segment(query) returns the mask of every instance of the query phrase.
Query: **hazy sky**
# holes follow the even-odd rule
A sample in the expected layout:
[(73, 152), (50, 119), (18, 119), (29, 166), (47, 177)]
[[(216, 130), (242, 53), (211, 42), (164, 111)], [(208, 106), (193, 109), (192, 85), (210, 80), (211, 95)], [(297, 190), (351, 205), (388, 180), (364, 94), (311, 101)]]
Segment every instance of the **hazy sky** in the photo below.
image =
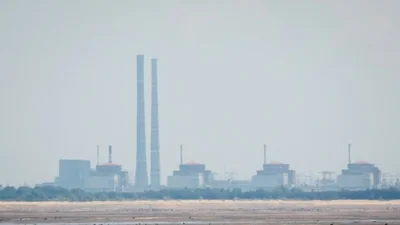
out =
[[(53, 179), (58, 173), (58, 159), (63, 158), (89, 159), (96, 164), (96, 144), (101, 146), (101, 161), (107, 161), (107, 145), (113, 144), (114, 161), (121, 164), (129, 171), (134, 172), (136, 144), (136, 54), (159, 58), (159, 95), (161, 165), (163, 182), (179, 164), (179, 145), (184, 144), (184, 161), (194, 160), (206, 164), (209, 169), (221, 174), (224, 170), (236, 172), (238, 178), (249, 178), (262, 166), (263, 144), (268, 144), (267, 160), (289, 163), (299, 172), (330, 170), (339, 171), (347, 164), (347, 143), (353, 143), (353, 159), (374, 162), (385, 172), (400, 173), (400, 102), (400, 36), (400, 1), (378, 0), (334, 0), (330, 1), (254, 0), (235, 1), (215, 0), (190, 1), (78, 0), (0, 0), (0, 184), (32, 184)], [(150, 160), (150, 60), (147, 60), (145, 73), (146, 87), (147, 156)]]

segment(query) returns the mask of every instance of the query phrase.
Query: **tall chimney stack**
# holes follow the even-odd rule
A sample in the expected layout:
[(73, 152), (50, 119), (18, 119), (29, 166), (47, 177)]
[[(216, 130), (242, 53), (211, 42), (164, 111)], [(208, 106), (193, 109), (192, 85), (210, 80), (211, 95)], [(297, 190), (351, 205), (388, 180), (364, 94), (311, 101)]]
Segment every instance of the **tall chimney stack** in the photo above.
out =
[(180, 148), (180, 165), (184, 164), (183, 163), (183, 146), (181, 143)]
[(99, 145), (97, 145), (97, 165), (99, 165)]
[(112, 147), (110, 144), (109, 149), (108, 160), (108, 164), (109, 162), (111, 165), (112, 161)]
[(158, 86), (157, 75), (158, 77), (157, 59), (151, 59), (151, 73), (152, 77), (151, 106), (151, 186), (156, 187), (160, 186), (160, 162), (159, 141), (159, 128), (158, 105)]
[(264, 164), (266, 164), (266, 144), (264, 144)]
[(348, 144), (348, 164), (351, 164), (351, 144)]
[(145, 115), (144, 92), (144, 55), (137, 55), (137, 139), (136, 160), (135, 183), (136, 187), (140, 188), (144, 188), (148, 186), (148, 179), (146, 157), (146, 148), (145, 125)]

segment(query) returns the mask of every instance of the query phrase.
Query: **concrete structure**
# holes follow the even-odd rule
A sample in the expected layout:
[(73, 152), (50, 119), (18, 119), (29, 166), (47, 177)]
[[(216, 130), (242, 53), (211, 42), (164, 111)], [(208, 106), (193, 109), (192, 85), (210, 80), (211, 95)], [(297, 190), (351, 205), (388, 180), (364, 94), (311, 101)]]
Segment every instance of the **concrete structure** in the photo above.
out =
[(209, 185), (213, 188), (222, 189), (231, 189), (229, 190), (236, 189), (240, 189), (243, 191), (245, 191), (253, 189), (252, 186), (252, 181), (250, 180), (216, 180), (212, 179), (211, 181), (211, 185)]
[(79, 188), (83, 188), (84, 184), (84, 179), (90, 176), (91, 170), (91, 164), (89, 160), (82, 160), (66, 159), (63, 159), (59, 160), (59, 175), (56, 179), (56, 185), (69, 189)]
[(221, 189), (230, 189), (231, 187), (231, 182), (233, 181), (229, 180), (219, 180), (213, 179), (215, 180), (212, 180), (211, 186), (212, 188)]
[(287, 173), (288, 181), (288, 185), (291, 186), (295, 186), (296, 184), (296, 174), (295, 170), (291, 170), (290, 168), (290, 164), (286, 164), (277, 162), (270, 162), (272, 163), (262, 165), (264, 166), (262, 171), (257, 171), (257, 174), (262, 175), (262, 174), (277, 173)]
[(252, 181), (250, 180), (232, 180), (231, 183), (231, 189), (241, 189), (243, 191), (247, 191), (251, 189), (252, 189)]
[(183, 155), (182, 144), (180, 147), (180, 161), (179, 170), (173, 171), (173, 176), (168, 176), (167, 181), (167, 186), (170, 188), (198, 188), (207, 187), (211, 186), (213, 178), (212, 179), (212, 174), (210, 170), (206, 170), (206, 165), (194, 162), (183, 164)]
[(316, 183), (315, 186), (310, 187), (314, 190), (321, 191), (336, 191), (340, 189), (337, 183), (337, 181), (334, 177), (333, 175), (334, 173), (330, 171), (322, 171), (321, 174), (322, 174), (322, 178), (316, 180), (315, 183)]
[(290, 169), (290, 165), (277, 162), (271, 162), (271, 163), (263, 165), (263, 170), (258, 170), (256, 175), (252, 176), (252, 186), (256, 188), (271, 188), (283, 186), (288, 187), (293, 187), (295, 184), (295, 171)]
[(156, 188), (160, 187), (160, 163), (159, 140), (159, 129), (158, 106), (158, 86), (157, 77), (158, 73), (157, 68), (157, 59), (151, 59), (151, 63), (152, 85), (152, 90), (151, 113), (151, 161), (150, 182), (152, 188)]
[(171, 188), (198, 188), (211, 186), (212, 182), (212, 176), (211, 171), (207, 170), (205, 164), (201, 164), (193, 162), (188, 163), (179, 165), (179, 170), (173, 171), (173, 175), (168, 177), (167, 182), (167, 186)]
[(373, 164), (367, 162), (361, 161), (356, 162), (352, 164), (351, 157), (351, 143), (348, 146), (348, 162), (347, 169), (342, 170), (341, 176), (340, 174), (337, 179), (339, 187), (345, 189), (362, 189), (379, 188), (381, 183), (381, 173), (380, 169)]
[[(108, 163), (97, 165), (95, 171), (92, 171), (89, 177), (85, 181), (85, 188), (91, 189), (89, 191), (97, 190), (120, 191), (124, 191), (128, 187), (129, 183), (129, 176), (127, 171), (122, 171), (122, 166), (118, 164), (114, 164), (112, 161), (112, 146), (109, 146), (109, 150)], [(111, 180), (117, 182), (112, 184)]]
[[(42, 182), (44, 183), (37, 184), (36, 187), (54, 187), (59, 186), (54, 182)], [(1, 188), (1, 184), (0, 186)]]
[(146, 157), (146, 148), (145, 125), (145, 115), (144, 92), (144, 55), (137, 55), (137, 142), (136, 161), (135, 182), (135, 186), (139, 188), (146, 188), (148, 185), (148, 179)]
[(367, 162), (359, 161), (358, 162), (352, 163), (348, 165), (348, 170), (346, 171), (347, 170), (342, 171), (342, 173), (346, 173), (348, 171), (356, 172), (356, 171), (360, 172), (371, 173), (373, 176), (373, 186), (374, 188), (378, 188), (381, 183), (381, 170), (373, 164)]
[(290, 165), (277, 162), (266, 163), (266, 145), (264, 145), (264, 159), (263, 170), (258, 170), (256, 174), (252, 178), (252, 186), (255, 188), (264, 188), (269, 189), (283, 186), (288, 187), (294, 187), (296, 179), (295, 171), (290, 169)]
[(121, 165), (110, 163), (107, 163), (96, 166), (96, 170), (92, 171), (92, 172), (88, 178), (95, 177), (94, 180), (90, 179), (86, 182), (89, 182), (91, 186), (90, 186), (93, 190), (93, 188), (104, 189), (109, 189), (109, 185), (103, 186), (98, 186), (94, 187), (93, 185), (96, 183), (100, 185), (102, 185), (106, 182), (97, 181), (102, 177), (106, 180), (110, 180), (111, 178), (109, 177), (116, 177), (116, 184), (115, 191), (123, 191), (128, 187), (129, 175), (127, 171), (123, 171)]
[(347, 165), (347, 169), (342, 170), (342, 173), (338, 177), (338, 184), (340, 188), (349, 189), (362, 189), (379, 188), (381, 180), (381, 173), (380, 169), (373, 164), (365, 162), (356, 162), (354, 163), (350, 163)]
[(288, 177), (288, 173), (284, 172), (281, 172), (277, 173), (266, 173), (258, 174), (252, 177), (252, 186), (256, 188), (259, 188), (272, 189), (283, 186), (287, 187), (289, 186)]
[(178, 175), (168, 176), (168, 181), (167, 179), (168, 184), (168, 188), (180, 189), (185, 188), (199, 188), (204, 187), (204, 178), (202, 173), (196, 173), (198, 174)]
[(119, 184), (119, 178), (117, 174), (112, 174), (114, 175), (93, 175), (88, 177), (84, 179), (84, 190), (90, 192), (100, 192), (104, 191), (109, 192), (114, 192), (118, 190)]
[(371, 189), (373, 186), (373, 174), (371, 173), (357, 172), (346, 172), (346, 173), (339, 175), (337, 179), (338, 185), (341, 189), (356, 191), (357, 190), (362, 190)]
[[(97, 163), (95, 170), (91, 170), (90, 160), (65, 160), (63, 159), (59, 161), (59, 176), (56, 178), (54, 183), (45, 183), (41, 185), (59, 186), (70, 189), (75, 188), (83, 189), (86, 191), (124, 191), (129, 185), (129, 179), (128, 172), (122, 170), (122, 166), (112, 162), (112, 146), (109, 146), (108, 162), (104, 164)], [(99, 151), (97, 151), (97, 155), (99, 155)]]

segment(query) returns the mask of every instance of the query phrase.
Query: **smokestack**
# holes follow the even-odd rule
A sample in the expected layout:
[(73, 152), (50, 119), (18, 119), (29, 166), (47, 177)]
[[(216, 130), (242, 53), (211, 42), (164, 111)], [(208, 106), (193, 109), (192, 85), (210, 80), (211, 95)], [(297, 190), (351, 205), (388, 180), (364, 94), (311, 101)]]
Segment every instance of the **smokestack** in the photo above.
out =
[(108, 160), (108, 164), (109, 162), (111, 165), (112, 161), (112, 147), (110, 144), (109, 149)]
[(184, 146), (180, 145), (180, 165), (184, 164), (183, 163), (183, 147)]
[(351, 164), (351, 144), (348, 144), (348, 164)]
[(264, 144), (264, 164), (266, 164), (266, 144)]
[(137, 139), (136, 160), (135, 183), (135, 185), (140, 188), (144, 188), (148, 186), (148, 179), (146, 157), (146, 144), (145, 139), (146, 141), (145, 132), (145, 115), (144, 92), (144, 55), (137, 55)]
[(99, 165), (99, 145), (97, 145), (97, 165)]
[(152, 77), (151, 108), (151, 179), (151, 186), (156, 187), (160, 187), (160, 162), (159, 141), (159, 128), (158, 105), (158, 83), (157, 78), (158, 74), (157, 65), (157, 59), (151, 59), (151, 73)]

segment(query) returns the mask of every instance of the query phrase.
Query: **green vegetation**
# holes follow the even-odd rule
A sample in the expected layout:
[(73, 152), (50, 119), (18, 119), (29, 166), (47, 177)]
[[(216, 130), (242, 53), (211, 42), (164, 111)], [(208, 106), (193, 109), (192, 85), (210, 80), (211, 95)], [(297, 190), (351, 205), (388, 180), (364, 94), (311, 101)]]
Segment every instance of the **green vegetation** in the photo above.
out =
[(34, 187), (36, 188), (22, 187), (17, 188), (11, 187), (6, 187), (0, 191), (0, 201), (97, 201), (120, 200), (155, 199), (222, 199), (226, 200), (231, 199), (287, 199), (310, 200), (325, 200), (348, 199), (387, 200), (400, 199), (400, 190), (392, 188), (390, 189), (376, 189), (361, 191), (344, 191), (304, 192), (298, 189), (294, 189), (278, 188), (272, 191), (261, 190), (249, 191), (243, 191), (239, 189), (230, 190), (222, 189), (212, 189), (208, 188), (202, 189), (186, 189), (178, 190), (166, 189), (158, 191), (148, 191), (137, 193), (121, 193), (109, 192), (89, 193), (79, 189), (68, 190), (63, 188), (47, 186), (45, 187)]

